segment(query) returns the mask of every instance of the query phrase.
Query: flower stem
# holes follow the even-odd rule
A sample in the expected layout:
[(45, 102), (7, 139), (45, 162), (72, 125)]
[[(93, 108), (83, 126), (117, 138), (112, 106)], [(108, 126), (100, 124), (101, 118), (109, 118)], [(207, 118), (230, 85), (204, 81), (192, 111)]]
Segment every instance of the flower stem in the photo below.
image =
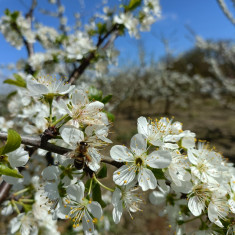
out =
[(89, 185), (88, 196), (91, 192), (93, 180), (93, 178), (91, 178), (90, 187)]
[(13, 196), (16, 196), (25, 192), (29, 190), (29, 188), (24, 188), (26, 189), (23, 189), (19, 191), (14, 193)]
[(11, 202), (13, 205), (13, 206), (15, 209), (18, 215), (19, 214), (20, 214), (19, 208), (17, 206), (14, 200), (11, 200)]
[(70, 115), (66, 114), (59, 119), (52, 123), (51, 125), (54, 126), (58, 123), (61, 122), (61, 121), (69, 116)]
[(96, 178), (95, 174), (93, 174), (93, 179), (102, 187), (109, 191), (114, 192), (114, 189), (112, 189), (104, 185)]

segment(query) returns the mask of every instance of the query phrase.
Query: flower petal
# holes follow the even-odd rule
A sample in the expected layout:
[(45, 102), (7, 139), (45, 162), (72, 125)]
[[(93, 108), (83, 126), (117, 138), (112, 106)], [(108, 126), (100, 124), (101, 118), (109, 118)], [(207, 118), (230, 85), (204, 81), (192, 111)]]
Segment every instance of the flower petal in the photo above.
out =
[(150, 155), (147, 156), (146, 161), (146, 162), (150, 167), (155, 168), (164, 168), (168, 167), (171, 162), (172, 158), (170, 152), (168, 151), (163, 150), (153, 151)]
[(199, 216), (202, 212), (205, 207), (205, 204), (199, 200), (197, 196), (193, 196), (195, 197), (191, 197), (188, 202), (188, 205), (189, 209), (194, 216)]
[(131, 169), (129, 166), (125, 165), (123, 166), (114, 172), (113, 177), (114, 182), (118, 185), (126, 185), (133, 181), (134, 180), (136, 175), (134, 169)]
[(144, 153), (145, 151), (146, 153), (147, 147), (147, 140), (145, 136), (141, 134), (137, 134), (133, 136), (131, 140), (130, 147), (133, 152), (137, 155), (140, 155)]
[(21, 147), (19, 148), (14, 151), (7, 154), (8, 155), (8, 159), (10, 163), (10, 164), (13, 168), (23, 166), (28, 162), (29, 157), (28, 152), (27, 152)]
[(88, 210), (94, 217), (99, 219), (102, 215), (102, 210), (101, 206), (98, 202), (94, 201), (93, 201), (89, 204), (88, 204), (87, 208)]
[(147, 169), (148, 168), (144, 168), (139, 172), (138, 177), (139, 186), (143, 189), (141, 190), (146, 191), (149, 189), (155, 189), (157, 185), (157, 181), (154, 175), (151, 170)]
[(133, 162), (134, 160), (133, 154), (131, 152), (127, 147), (120, 145), (116, 145), (111, 148), (110, 153), (111, 158), (115, 160), (115, 161), (122, 162)]

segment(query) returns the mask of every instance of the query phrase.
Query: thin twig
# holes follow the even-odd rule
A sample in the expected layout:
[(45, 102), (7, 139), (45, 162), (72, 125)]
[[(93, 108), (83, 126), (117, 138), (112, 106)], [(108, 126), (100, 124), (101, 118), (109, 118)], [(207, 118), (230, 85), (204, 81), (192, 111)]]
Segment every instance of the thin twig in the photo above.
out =
[[(42, 141), (40, 137), (38, 136), (34, 137), (30, 136), (21, 136), (21, 143), (27, 145), (39, 148), (55, 153), (60, 154), (62, 155), (72, 151), (71, 149), (65, 148), (51, 143)], [(103, 157), (100, 161), (114, 166), (118, 168), (124, 164), (117, 162), (108, 157)], [(1, 132), (0, 133), (0, 139), (3, 140), (7, 140), (7, 133)]]
[(111, 35), (113, 35), (110, 39), (104, 46), (102, 49), (106, 49), (108, 45), (110, 45), (115, 39), (118, 35), (118, 30), (117, 32), (118, 27), (117, 26), (119, 25), (114, 25), (103, 37), (99, 37), (98, 41), (96, 45), (96, 51), (90, 52), (87, 57), (83, 59), (81, 63), (78, 67), (74, 69), (70, 76), (67, 82), (72, 84), (74, 83), (76, 79), (80, 77), (88, 66), (89, 66), (91, 62), (95, 57), (96, 52), (107, 38)]

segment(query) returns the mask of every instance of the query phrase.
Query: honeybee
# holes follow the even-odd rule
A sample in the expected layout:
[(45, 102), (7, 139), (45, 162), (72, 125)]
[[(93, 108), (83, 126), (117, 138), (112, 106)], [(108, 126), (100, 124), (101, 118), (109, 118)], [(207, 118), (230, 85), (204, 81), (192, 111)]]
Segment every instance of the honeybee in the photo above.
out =
[(91, 158), (88, 153), (88, 146), (89, 146), (87, 142), (83, 141), (81, 141), (78, 145), (78, 146), (75, 150), (73, 156), (72, 154), (72, 158), (74, 158), (74, 165), (76, 169), (80, 170), (84, 168), (86, 161), (89, 162), (93, 161), (91, 159)]

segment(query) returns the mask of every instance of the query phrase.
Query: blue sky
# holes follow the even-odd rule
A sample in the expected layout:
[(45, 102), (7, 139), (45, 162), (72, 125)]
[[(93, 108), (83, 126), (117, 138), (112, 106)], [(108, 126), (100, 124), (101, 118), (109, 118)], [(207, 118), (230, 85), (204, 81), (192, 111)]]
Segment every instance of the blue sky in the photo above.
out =
[[(151, 32), (141, 33), (141, 41), (146, 51), (147, 56), (153, 55), (156, 60), (160, 57), (164, 55), (164, 48), (158, 37), (162, 35), (169, 39), (171, 49), (177, 54), (182, 52), (192, 47), (194, 43), (192, 36), (186, 28), (185, 25), (190, 26), (196, 33), (204, 38), (217, 40), (220, 39), (233, 39), (235, 35), (235, 28), (225, 16), (219, 7), (216, 0), (161, 0), (162, 12), (162, 19), (153, 25)], [(73, 18), (72, 16), (74, 12), (83, 10), (83, 18), (88, 19), (95, 11), (95, 6), (102, 1), (96, 0), (61, 0), (65, 6), (69, 24), (73, 23)], [(124, 62), (125, 63), (127, 59), (134, 61), (136, 60), (138, 52), (137, 47), (139, 41), (126, 35), (127, 36), (117, 39), (116, 44), (117, 47), (120, 51), (120, 63)], [(0, 33), (0, 64), (15, 63), (20, 57), (26, 57), (26, 52), (24, 48), (19, 51), (8, 44)], [(0, 0), (0, 17), (3, 13), (4, 9), (8, 8), (11, 10), (18, 10), (25, 12), (30, 4), (31, 0)], [(42, 21), (45, 24), (52, 26), (57, 26), (57, 21), (49, 17), (42, 16), (39, 12), (35, 16), (36, 20)], [(39, 7), (54, 7), (47, 3), (47, 0), (38, 0), (39, 4)], [(117, 0), (109, 0), (110, 4), (114, 5), (120, 2)], [(81, 8), (79, 2), (83, 1), (85, 4), (85, 8)]]

